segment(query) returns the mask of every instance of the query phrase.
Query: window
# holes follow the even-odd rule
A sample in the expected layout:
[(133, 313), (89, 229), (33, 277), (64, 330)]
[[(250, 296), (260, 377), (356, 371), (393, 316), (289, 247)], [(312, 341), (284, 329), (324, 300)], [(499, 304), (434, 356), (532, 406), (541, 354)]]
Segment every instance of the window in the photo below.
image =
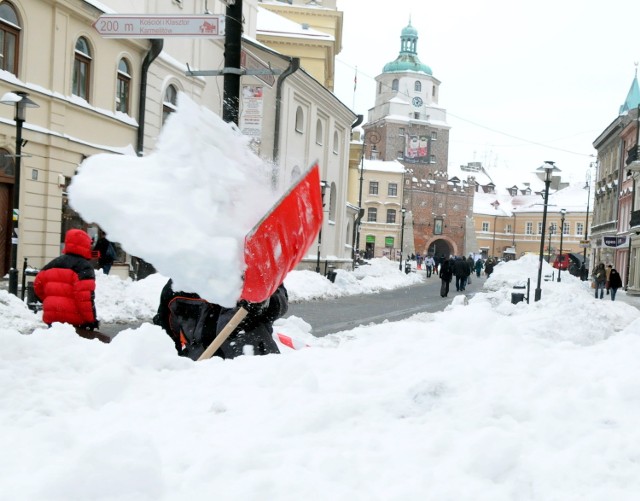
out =
[(323, 130), (322, 123), (320, 119), (317, 120), (316, 129), (316, 144), (321, 145), (323, 144)]
[(302, 108), (299, 105), (296, 111), (295, 122), (295, 131), (299, 133), (303, 133), (303, 126), (304, 116)]
[(488, 232), (489, 230), (489, 223), (487, 222), (483, 222), (482, 225), (482, 231), (484, 232)]
[(505, 228), (505, 233), (510, 233), (508, 234), (512, 233), (512, 228), (511, 224), (507, 224)]
[(378, 89), (378, 94), (381, 94), (382, 92), (382, 82), (379, 82)]
[(422, 117), (421, 116), (420, 112), (414, 112), (413, 115), (414, 115), (414, 119), (418, 120)]
[(88, 42), (84, 37), (80, 37), (77, 41), (75, 46), (72, 85), (72, 93), (88, 101), (90, 96), (89, 93), (91, 62), (91, 55)]
[(437, 140), (437, 131), (431, 131), (431, 139), (433, 140)]
[(369, 194), (372, 195), (377, 195), (378, 193), (378, 182), (372, 181), (370, 181), (369, 184)]
[(419, 81), (415, 81), (414, 88), (415, 91), (417, 92), (421, 92), (422, 88), (421, 82)]
[(435, 85), (432, 89), (432, 95), (435, 99), (436, 93), (436, 89)]
[(436, 163), (436, 156), (434, 155), (429, 155), (429, 163), (433, 163), (432, 164)]
[(397, 159), (402, 160), (404, 159), (404, 152), (401, 150), (397, 152)]
[(399, 80), (397, 79), (393, 79), (392, 84), (392, 91), (398, 91), (399, 87)]
[(15, 75), (18, 73), (18, 60), (19, 42), (21, 30), (17, 15), (12, 5), (5, 1), (0, 4), (0, 69), (7, 71)]
[(129, 63), (124, 58), (120, 60), (118, 67), (117, 76), (116, 105), (116, 110), (125, 113), (129, 113), (130, 87), (131, 79)]
[(579, 235), (583, 235), (584, 233), (584, 227), (583, 223), (576, 223), (576, 234)]
[(570, 233), (570, 223), (566, 222), (565, 222), (563, 226), (562, 231), (563, 235), (569, 235)]
[(394, 224), (396, 221), (396, 210), (394, 209), (387, 209), (387, 213), (386, 222), (389, 224)]
[(399, 134), (397, 135), (401, 136), (404, 136), (405, 134), (405, 129), (404, 127), (400, 127), (399, 130)]
[(542, 222), (538, 222), (537, 225), (537, 234), (540, 235), (542, 234)]
[(7, 150), (3, 148), (0, 148), (0, 177), (6, 177), (13, 181), (15, 177), (15, 164), (13, 155)]
[(334, 221), (336, 220), (336, 209), (337, 193), (336, 184), (332, 181), (330, 188), (329, 214), (329, 220)]
[(377, 209), (375, 208), (369, 208), (367, 211), (367, 221), (370, 222), (377, 222)]
[(397, 183), (389, 183), (388, 186), (388, 196), (397, 196)]
[(525, 228), (525, 234), (528, 235), (533, 235), (533, 223), (529, 222), (527, 222)]
[(338, 154), (340, 145), (339, 136), (337, 131), (334, 131), (333, 140), (333, 152), (334, 154)]
[(163, 124), (171, 113), (175, 111), (177, 107), (177, 88), (173, 85), (169, 85), (165, 92), (163, 103)]

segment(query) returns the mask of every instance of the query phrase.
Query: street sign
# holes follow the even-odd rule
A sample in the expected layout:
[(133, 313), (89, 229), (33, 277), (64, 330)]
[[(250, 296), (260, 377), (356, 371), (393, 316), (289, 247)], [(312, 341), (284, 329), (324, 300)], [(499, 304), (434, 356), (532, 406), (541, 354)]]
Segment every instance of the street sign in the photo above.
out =
[(579, 246), (582, 248), (589, 248), (590, 246), (590, 240), (586, 239), (588, 240), (580, 240), (580, 242)]
[(224, 38), (225, 15), (186, 15), (182, 16), (164, 15), (133, 15), (103, 14), (92, 25), (100, 35), (106, 38), (143, 38), (147, 39), (171, 37), (189, 37)]

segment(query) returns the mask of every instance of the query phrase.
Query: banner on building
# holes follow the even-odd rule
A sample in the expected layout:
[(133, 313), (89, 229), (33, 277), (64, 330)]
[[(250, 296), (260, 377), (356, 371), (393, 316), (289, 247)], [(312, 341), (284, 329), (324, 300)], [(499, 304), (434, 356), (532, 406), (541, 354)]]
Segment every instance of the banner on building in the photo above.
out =
[(624, 246), (627, 242), (627, 236), (603, 236), (603, 242), (606, 247), (612, 247), (614, 248)]
[(242, 103), (241, 112), (239, 120), (239, 127), (242, 133), (247, 136), (259, 140), (262, 134), (263, 110), (263, 86), (259, 85), (242, 85)]
[(419, 161), (426, 161), (429, 153), (428, 149), (429, 143), (428, 136), (424, 135), (413, 135), (407, 134), (405, 137), (405, 154), (404, 152), (405, 159)]

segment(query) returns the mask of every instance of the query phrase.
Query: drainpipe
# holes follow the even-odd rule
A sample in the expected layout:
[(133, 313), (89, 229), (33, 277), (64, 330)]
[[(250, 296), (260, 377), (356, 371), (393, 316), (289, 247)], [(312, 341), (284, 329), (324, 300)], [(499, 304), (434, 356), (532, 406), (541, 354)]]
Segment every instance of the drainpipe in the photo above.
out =
[(292, 57), (289, 66), (278, 78), (277, 83), (275, 110), (274, 136), (273, 157), (273, 163), (278, 166), (279, 154), (279, 143), (281, 115), (282, 95), (282, 89), (285, 79), (299, 69), (300, 69), (300, 58)]
[(163, 47), (163, 39), (150, 39), (151, 46), (143, 62), (141, 70), (140, 91), (139, 96), (138, 119), (138, 126), (136, 152), (138, 156), (143, 156), (144, 148), (144, 136), (145, 122), (147, 77), (150, 66), (161, 52)]

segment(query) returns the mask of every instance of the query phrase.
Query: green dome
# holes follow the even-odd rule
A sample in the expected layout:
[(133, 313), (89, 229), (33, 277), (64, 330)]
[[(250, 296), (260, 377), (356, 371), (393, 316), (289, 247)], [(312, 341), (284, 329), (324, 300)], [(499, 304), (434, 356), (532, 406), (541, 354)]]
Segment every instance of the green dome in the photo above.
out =
[(425, 64), (421, 63), (417, 55), (416, 47), (418, 38), (418, 31), (410, 24), (404, 28), (401, 33), (401, 49), (399, 54), (395, 61), (386, 64), (383, 69), (383, 73), (389, 73), (411, 71), (420, 72), (432, 76), (432, 71), (430, 67)]

